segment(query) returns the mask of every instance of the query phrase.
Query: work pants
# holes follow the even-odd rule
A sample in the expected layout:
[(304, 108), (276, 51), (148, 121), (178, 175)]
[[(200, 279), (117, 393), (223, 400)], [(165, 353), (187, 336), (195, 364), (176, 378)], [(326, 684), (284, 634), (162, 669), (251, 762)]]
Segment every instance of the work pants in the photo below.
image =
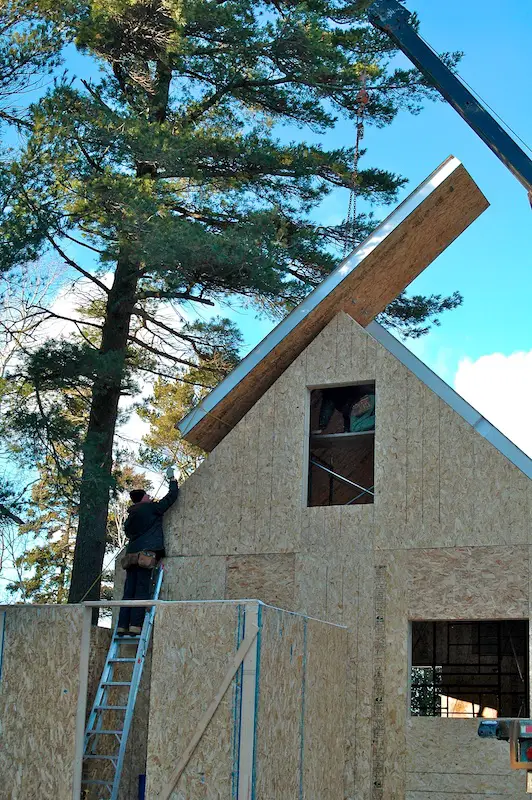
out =
[[(151, 598), (152, 578), (153, 570), (137, 566), (134, 566), (126, 570), (126, 577), (123, 598), (125, 600), (147, 600)], [(122, 607), (119, 614), (118, 627), (127, 629), (130, 625), (135, 626), (142, 627), (146, 611), (146, 608), (132, 607)]]

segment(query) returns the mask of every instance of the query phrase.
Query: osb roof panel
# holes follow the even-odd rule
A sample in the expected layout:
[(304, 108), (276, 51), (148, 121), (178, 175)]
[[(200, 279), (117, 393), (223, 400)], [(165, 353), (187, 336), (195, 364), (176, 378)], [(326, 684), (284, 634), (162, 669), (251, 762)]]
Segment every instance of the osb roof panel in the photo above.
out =
[(178, 425), (187, 441), (210, 451), (218, 444), (294, 360), (320, 332), (339, 310), (345, 310), (364, 328), (488, 207), (488, 202), (466, 170), (456, 158), (450, 157), (431, 175), (360, 245), (287, 317), (194, 409)]

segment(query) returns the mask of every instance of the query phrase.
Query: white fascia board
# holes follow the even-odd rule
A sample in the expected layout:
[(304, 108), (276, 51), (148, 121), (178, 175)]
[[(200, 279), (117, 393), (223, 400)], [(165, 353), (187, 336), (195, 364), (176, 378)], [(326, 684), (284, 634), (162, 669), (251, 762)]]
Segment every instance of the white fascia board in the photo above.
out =
[(528, 477), (532, 479), (532, 460), (465, 400), (443, 380), (421, 361), (385, 328), (373, 320), (365, 329), (371, 336), (383, 346), (431, 390), (456, 412), (510, 461)]
[(278, 325), (249, 353), (221, 383), (208, 394), (206, 398), (178, 423), (178, 428), (184, 437), (231, 392), (234, 387), (269, 353), (350, 274), (443, 182), (460, 166), (461, 162), (452, 155), (444, 164), (433, 173), (388, 216), (365, 241), (361, 244), (328, 276)]

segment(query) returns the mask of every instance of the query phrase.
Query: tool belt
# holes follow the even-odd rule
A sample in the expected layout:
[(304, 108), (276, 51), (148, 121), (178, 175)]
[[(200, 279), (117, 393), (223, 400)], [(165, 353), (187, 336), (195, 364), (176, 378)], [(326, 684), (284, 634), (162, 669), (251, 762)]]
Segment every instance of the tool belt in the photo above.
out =
[(124, 557), (121, 560), (121, 565), (124, 570), (127, 570), (137, 566), (141, 568), (152, 569), (157, 565), (158, 560), (155, 551), (141, 551), (136, 553), (126, 553)]

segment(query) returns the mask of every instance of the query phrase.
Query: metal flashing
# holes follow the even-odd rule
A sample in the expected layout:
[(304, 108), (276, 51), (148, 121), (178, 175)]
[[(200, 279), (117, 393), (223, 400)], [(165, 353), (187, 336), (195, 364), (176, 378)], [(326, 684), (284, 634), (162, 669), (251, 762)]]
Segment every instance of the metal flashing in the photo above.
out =
[(518, 447), (475, 409), (471, 405), (379, 323), (372, 321), (365, 329), (368, 333), (396, 358), (430, 389), (438, 396), (508, 459), (513, 464), (528, 477), (532, 479), (532, 460)]

